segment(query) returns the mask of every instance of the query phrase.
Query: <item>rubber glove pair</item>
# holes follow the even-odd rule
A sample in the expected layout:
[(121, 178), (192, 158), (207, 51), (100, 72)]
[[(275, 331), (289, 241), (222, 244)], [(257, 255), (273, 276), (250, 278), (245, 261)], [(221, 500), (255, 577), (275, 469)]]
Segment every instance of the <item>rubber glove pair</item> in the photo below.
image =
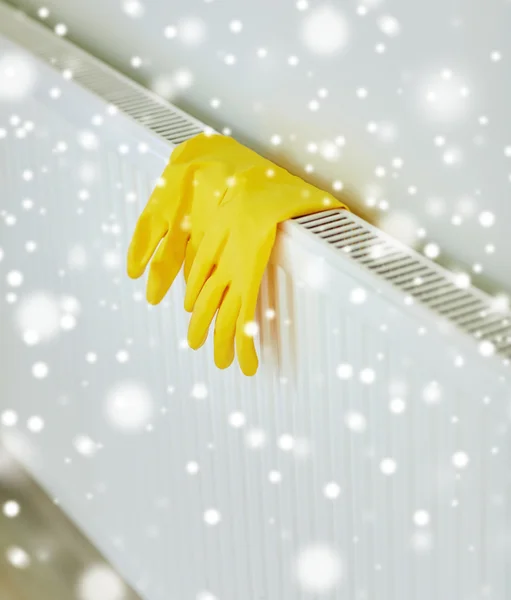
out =
[(128, 254), (128, 275), (138, 277), (143, 273), (153, 253), (147, 287), (148, 302), (155, 304), (162, 300), (184, 261), (186, 282), (185, 309), (192, 313), (188, 334), (190, 348), (197, 349), (206, 341), (210, 325), (216, 313), (214, 336), (215, 365), (224, 370), (234, 359), (235, 347), (241, 370), (246, 375), (254, 375), (259, 367), (254, 341), (258, 326), (254, 322), (259, 287), (273, 247), (278, 224), (290, 218), (334, 208), (347, 208), (329, 194), (307, 183), (227, 137), (202, 134), (176, 148), (163, 175), (163, 184), (156, 188), (138, 222)]
[(272, 163), (227, 136), (199, 134), (175, 148), (165, 169), (150, 197), (139, 219), (128, 251), (127, 270), (130, 278), (139, 278), (151, 260), (147, 286), (147, 301), (152, 304), (158, 304), (164, 297), (184, 263), (184, 274), (186, 280), (199, 244), (216, 208), (236, 181), (236, 174), (256, 165), (271, 167)]

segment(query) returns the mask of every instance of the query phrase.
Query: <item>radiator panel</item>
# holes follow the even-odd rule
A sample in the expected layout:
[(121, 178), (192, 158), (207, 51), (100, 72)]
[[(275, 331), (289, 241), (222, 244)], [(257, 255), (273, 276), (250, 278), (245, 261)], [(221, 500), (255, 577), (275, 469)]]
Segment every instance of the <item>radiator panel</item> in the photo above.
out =
[[(509, 383), (505, 366), (494, 357), (482, 359), (476, 344), (458, 332), (444, 333), (433, 313), (417, 304), (410, 306), (380, 278), (291, 223), (282, 228), (261, 293), (259, 312), (262, 367), (255, 378), (243, 378), (236, 365), (223, 373), (214, 368), (211, 340), (197, 353), (185, 346), (187, 319), (182, 307), (184, 287), (181, 275), (164, 302), (156, 309), (145, 305), (143, 280), (131, 282), (124, 273), (124, 256), (137, 217), (172, 147), (121, 114), (111, 115), (106, 102), (63, 79), (48, 67), (37, 63), (38, 83), (30, 96), (14, 106), (0, 102), (0, 125), (8, 134), (0, 143), (1, 214), (0, 311), (1, 354), (0, 411), (15, 410), (19, 418), (15, 427), (2, 424), (2, 439), (146, 600), (204, 599), (206, 590), (220, 600), (327, 597), (341, 600), (457, 600), (510, 598), (509, 479)], [(13, 114), (35, 124), (34, 131), (19, 140), (11, 123)], [(306, 554), (297, 579), (296, 566), (301, 550), (321, 544), (332, 554)], [(84, 144), (83, 131), (96, 133), (98, 146), (90, 141)], [(37, 415), (45, 421), (43, 430), (35, 433), (33, 419)], [(89, 438), (100, 445), (92, 457), (79, 454), (91, 449)], [(63, 90), (59, 100), (48, 95), (55, 85)], [(90, 124), (96, 114), (104, 116), (100, 128)], [(2, 39), (0, 52), (15, 47)], [(33, 307), (25, 302), (42, 291)], [(108, 417), (113, 402), (116, 427)], [(34, 344), (34, 326), (43, 339)], [(342, 570), (335, 586), (337, 559)], [(148, 144), (148, 152), (139, 153), (140, 143)]]

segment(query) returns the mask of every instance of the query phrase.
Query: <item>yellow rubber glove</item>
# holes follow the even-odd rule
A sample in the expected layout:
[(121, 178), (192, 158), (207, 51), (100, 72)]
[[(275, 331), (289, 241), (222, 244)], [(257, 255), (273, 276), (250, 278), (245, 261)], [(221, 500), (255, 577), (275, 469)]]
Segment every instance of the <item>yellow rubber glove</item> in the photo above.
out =
[(151, 260), (146, 292), (148, 303), (157, 304), (162, 300), (184, 263), (185, 280), (190, 269), (198, 246), (215, 210), (223, 199), (228, 189), (235, 184), (237, 174), (259, 164), (269, 169), (273, 164), (231, 138), (215, 134), (200, 134), (178, 146), (172, 153), (170, 160), (139, 219), (128, 251), (127, 270), (130, 278), (139, 278)]
[(197, 252), (188, 278), (185, 300), (185, 310), (193, 311), (188, 332), (188, 344), (195, 350), (206, 341), (210, 324), (217, 312), (214, 334), (214, 348), (215, 364), (222, 369), (228, 367), (234, 359), (234, 345), (242, 372), (249, 377), (257, 372), (258, 360), (253, 339), (257, 328), (254, 322), (259, 287), (274, 244), (278, 223), (290, 218), (329, 209), (346, 207), (334, 197), (273, 165), (271, 170), (263, 168), (254, 168), (239, 176), (237, 184), (231, 189), (215, 212)]

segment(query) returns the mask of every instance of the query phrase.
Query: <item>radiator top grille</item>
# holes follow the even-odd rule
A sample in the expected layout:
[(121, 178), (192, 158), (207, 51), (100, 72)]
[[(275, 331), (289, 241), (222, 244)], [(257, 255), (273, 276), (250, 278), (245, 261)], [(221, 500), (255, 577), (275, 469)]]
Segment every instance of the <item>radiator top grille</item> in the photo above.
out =
[[(481, 352), (486, 355), (497, 354), (502, 357), (504, 364), (509, 365), (511, 358), (511, 313), (499, 311), (491, 297), (472, 286), (466, 289), (460, 286), (454, 275), (351, 213), (343, 210), (334, 210), (295, 219), (294, 223), (312, 233), (323, 242), (332, 246), (377, 278), (385, 280), (403, 293), (405, 304), (420, 303), (440, 318), (446, 320), (471, 337), (480, 345)], [(56, 36), (51, 30), (17, 11), (14, 18), (0, 20), (0, 32), (58, 70), (70, 69), (75, 82), (117, 107), (122, 112), (169, 143), (176, 145), (207, 129), (205, 125), (82, 50), (68, 41)]]
[(476, 288), (462, 286), (455, 275), (392, 238), (348, 211), (335, 210), (297, 218), (293, 220), (349, 257), (363, 268), (373, 273), (403, 292), (405, 303), (410, 304), (417, 302), (427, 307), (440, 318), (448, 321), (478, 342), (482, 353), (486, 355), (498, 353), (508, 365), (511, 358), (511, 313), (500, 310), (491, 297)]
[(187, 140), (204, 130), (204, 125), (156, 95), (131, 80), (68, 41), (59, 37), (47, 28), (34, 21), (22, 13), (16, 13), (16, 19), (0, 20), (0, 32), (52, 66), (59, 71), (70, 70), (74, 81), (114, 105), (121, 111), (169, 142), (175, 145)]

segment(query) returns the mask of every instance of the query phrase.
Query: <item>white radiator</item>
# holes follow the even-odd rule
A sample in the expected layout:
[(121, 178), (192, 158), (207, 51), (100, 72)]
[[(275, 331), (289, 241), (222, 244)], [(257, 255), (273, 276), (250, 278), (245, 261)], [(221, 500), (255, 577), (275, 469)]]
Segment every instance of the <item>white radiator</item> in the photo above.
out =
[(146, 600), (298, 600), (311, 597), (350, 600), (509, 600), (511, 593), (509, 401), (510, 315), (499, 312), (489, 296), (462, 286), (452, 276), (354, 216), (338, 210), (283, 224), (261, 294), (259, 315), (262, 365), (255, 378), (243, 378), (236, 365), (223, 373), (214, 367), (210, 341), (197, 353), (185, 346), (188, 317), (184, 312), (182, 276), (161, 305), (151, 309), (144, 300), (144, 281), (132, 282), (125, 274), (125, 253), (135, 222), (173, 146), (202, 130), (202, 125), (31, 21), (0, 4), (0, 65), (6, 56), (19, 67), (20, 100), (0, 103), (0, 405), (3, 441)]

